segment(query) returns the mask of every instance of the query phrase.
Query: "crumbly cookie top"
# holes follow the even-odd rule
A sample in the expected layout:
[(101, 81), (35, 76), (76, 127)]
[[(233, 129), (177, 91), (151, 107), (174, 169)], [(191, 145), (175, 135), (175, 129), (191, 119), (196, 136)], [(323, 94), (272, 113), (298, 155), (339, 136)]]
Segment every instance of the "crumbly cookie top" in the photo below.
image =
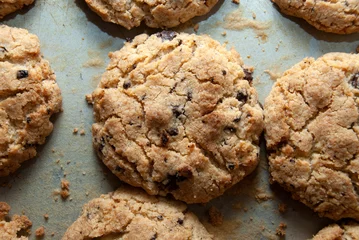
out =
[(333, 224), (326, 227), (319, 231), (312, 239), (313, 240), (346, 240), (346, 239), (350, 240), (350, 239), (354, 240), (359, 239), (359, 224), (355, 222), (349, 222), (351, 223), (337, 224)]
[(50, 67), (48, 62), (41, 57), (39, 41), (37, 37), (24, 29), (13, 28), (3, 25), (0, 28), (0, 73), (2, 77), (0, 79), (0, 176), (5, 176), (19, 168), (22, 162), (36, 156), (36, 145), (44, 143), (46, 137), (51, 133), (53, 126), (49, 119), (53, 113), (60, 112), (62, 100), (60, 90), (56, 83), (54, 74)]
[(16, 11), (17, 10), (22, 8), (26, 5), (29, 5), (33, 3), (35, 1), (33, 0), (1, 0), (0, 3), (0, 19), (9, 14)]
[(118, 24), (119, 24), (128, 29), (139, 26), (143, 21), (148, 27), (157, 28), (171, 28), (185, 22), (194, 17), (206, 14), (219, 0), (178, 0), (174, 1), (154, 0), (133, 0), (129, 1), (123, 0), (86, 0), (87, 3), (94, 12), (101, 16), (104, 21), (112, 22)]
[(171, 193), (176, 198), (190, 203), (207, 201), (222, 194), (227, 189), (239, 181), (256, 167), (259, 153), (258, 140), (263, 127), (262, 110), (258, 104), (256, 90), (249, 84), (252, 78), (249, 70), (244, 68), (239, 55), (233, 50), (229, 51), (208, 36), (199, 36), (165, 31), (149, 36), (144, 34), (127, 43), (121, 50), (110, 54), (111, 61), (98, 87), (92, 94), (96, 122), (93, 126), (94, 145), (105, 164), (121, 179), (132, 185), (143, 187), (148, 193), (164, 195)]
[(81, 216), (68, 228), (62, 240), (101, 239), (107, 240), (114, 239), (121, 239), (125, 240), (136, 239), (169, 240), (167, 239), (186, 240), (209, 240), (213, 238), (198, 220), (195, 215), (189, 212), (185, 204), (159, 197), (150, 196), (146, 194), (141, 190), (122, 187), (114, 192), (109, 194), (103, 195), (99, 198), (92, 200), (84, 206)]
[(359, 219), (359, 203), (358, 199), (359, 169), (359, 142), (358, 138), (359, 130), (358, 120), (359, 86), (358, 80), (359, 74), (359, 54), (332, 53), (315, 60), (311, 58), (307, 58), (289, 70), (277, 81), (265, 103), (265, 120), (266, 136), (272, 180), (280, 183), (288, 190), (292, 192), (294, 198), (300, 200), (312, 208), (321, 215), (334, 219), (349, 217)]
[(5, 218), (8, 214), (10, 210), (10, 206), (6, 203), (4, 202), (0, 202), (0, 235), (2, 240), (14, 240), (18, 239), (22, 240), (26, 240), (29, 239), (25, 236), (18, 236), (20, 232), (21, 231), (26, 230), (32, 226), (31, 222), (27, 217), (23, 215), (23, 216), (14, 215), (11, 220), (12, 221), (6, 221)]
[(347, 34), (359, 31), (359, 6), (357, 0), (290, 0), (292, 1), (284, 0), (271, 0), (274, 2), (280, 7), (282, 12), (286, 14), (302, 18), (312, 25), (318, 29), (323, 31), (336, 33), (341, 34)]

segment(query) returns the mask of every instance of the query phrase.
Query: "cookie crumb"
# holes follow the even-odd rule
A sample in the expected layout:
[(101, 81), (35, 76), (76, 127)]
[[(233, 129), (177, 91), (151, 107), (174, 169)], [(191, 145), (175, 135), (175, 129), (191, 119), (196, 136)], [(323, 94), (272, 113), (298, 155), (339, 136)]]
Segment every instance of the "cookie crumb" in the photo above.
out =
[(239, 4), (240, 4), (240, 0), (232, 0), (232, 3)]
[(52, 232), (51, 235), (53, 238), (55, 234), (55, 232)]
[(42, 225), (41, 227), (37, 228), (35, 232), (35, 236), (39, 238), (43, 237), (45, 234), (45, 229)]
[(85, 98), (88, 104), (92, 104), (93, 103), (92, 94), (87, 94), (86, 93)]
[(221, 34), (223, 37), (227, 35), (226, 31), (222, 32)]
[(47, 213), (43, 215), (44, 219), (47, 221), (49, 219), (49, 215)]
[(64, 200), (68, 198), (70, 194), (69, 192), (69, 188), (70, 184), (68, 180), (62, 179), (61, 182), (61, 189), (60, 194), (62, 198), (63, 200), (64, 198)]
[(256, 15), (253, 11), (252, 13), (252, 17), (255, 21), (256, 17)]
[(221, 226), (223, 223), (223, 215), (216, 207), (212, 206), (211, 206), (208, 213), (209, 215), (209, 222), (214, 226)]
[(285, 213), (287, 210), (287, 205), (283, 203), (280, 203), (278, 207), (279, 212), (281, 213)]
[(79, 130), (78, 128), (74, 128), (73, 130), (73, 134), (77, 134)]
[(287, 225), (285, 223), (281, 222), (277, 228), (276, 231), (276, 235), (283, 237), (286, 235), (286, 231)]
[(81, 136), (85, 135), (85, 130), (83, 128), (80, 132), (80, 135), (83, 135)]
[(359, 44), (356, 49), (356, 52), (359, 53)]
[(199, 28), (199, 24), (198, 23), (194, 25), (193, 30), (197, 33)]

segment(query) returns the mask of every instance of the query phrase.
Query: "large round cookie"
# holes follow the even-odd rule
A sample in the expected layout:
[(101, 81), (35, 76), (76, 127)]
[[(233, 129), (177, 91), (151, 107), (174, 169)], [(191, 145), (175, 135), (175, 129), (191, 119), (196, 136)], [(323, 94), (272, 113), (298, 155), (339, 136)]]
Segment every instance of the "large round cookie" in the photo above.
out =
[(359, 31), (359, 5), (357, 0), (333, 0), (329, 1), (321, 0), (271, 0), (278, 5), (283, 13), (293, 16), (302, 18), (315, 27), (320, 30), (340, 34), (347, 34), (357, 32)]
[(313, 240), (358, 240), (359, 238), (359, 224), (355, 222), (349, 222), (351, 223), (343, 224), (333, 224), (326, 227), (319, 231), (312, 239)]
[(148, 27), (157, 28), (171, 28), (185, 22), (194, 17), (203, 15), (209, 12), (214, 5), (216, 4), (218, 0), (172, 0), (168, 1), (156, 0), (155, 1), (147, 0), (86, 0), (86, 2), (92, 10), (98, 14), (105, 21), (118, 24), (128, 29), (139, 26), (143, 21)]
[(33, 0), (0, 0), (0, 19), (4, 17), (4, 16), (24, 7), (24, 6), (32, 4), (35, 1)]
[(151, 195), (161, 195), (172, 194), (175, 198), (189, 203), (206, 202), (220, 195), (247, 175), (257, 166), (259, 149), (258, 140), (263, 127), (262, 110), (258, 104), (256, 91), (251, 85), (251, 73), (245, 69), (238, 53), (233, 50), (229, 51), (208, 36), (199, 36), (165, 31), (149, 36), (145, 34), (137, 36), (132, 42), (128, 42), (121, 50), (110, 54), (111, 61), (98, 87), (92, 94), (96, 122), (93, 126), (93, 141), (100, 157), (110, 170), (122, 180), (134, 186), (142, 187)]
[(10, 210), (10, 206), (6, 203), (4, 202), (0, 202), (0, 239), (3, 240), (26, 240), (29, 238), (26, 236), (24, 236), (24, 232), (27, 236), (28, 235), (27, 230), (32, 226), (32, 222), (25, 216), (24, 215), (20, 216), (19, 215), (15, 215), (9, 220), (8, 216), (7, 216)]
[(60, 90), (55, 80), (55, 76), (49, 65), (49, 63), (41, 57), (39, 41), (37, 37), (24, 29), (13, 28), (2, 25), (0, 28), (0, 134), (0, 176), (5, 176), (13, 172), (20, 167), (20, 164), (36, 155), (36, 145), (44, 143), (46, 137), (51, 133), (53, 126), (49, 119), (55, 113), (60, 111), (62, 100)]
[(199, 221), (195, 215), (188, 211), (187, 206), (181, 202), (170, 200), (160, 197), (149, 196), (140, 190), (122, 187), (116, 191), (92, 200), (88, 203), (84, 205), (81, 216), (68, 228), (62, 240), (80, 240), (84, 239), (123, 240), (141, 239), (156, 240), (166, 240), (170, 239), (183, 240), (191, 239), (194, 240), (211, 240), (213, 238)]
[(316, 60), (312, 58), (307, 58), (286, 72), (275, 84), (265, 103), (265, 125), (271, 177), (273, 181), (277, 182), (290, 192), (294, 198), (299, 200), (323, 216), (337, 220), (343, 218), (354, 218), (359, 220), (359, 198), (358, 194), (359, 174), (359, 126), (358, 122), (359, 86), (359, 55), (355, 54), (335, 53), (330, 53)]

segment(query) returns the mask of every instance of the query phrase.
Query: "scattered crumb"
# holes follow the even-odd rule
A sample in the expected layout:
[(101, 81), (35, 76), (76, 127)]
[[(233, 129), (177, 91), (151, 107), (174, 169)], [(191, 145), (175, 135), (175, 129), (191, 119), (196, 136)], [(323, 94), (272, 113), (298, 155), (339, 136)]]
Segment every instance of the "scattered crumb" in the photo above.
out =
[(265, 32), (265, 30), (269, 29), (270, 25), (271, 25), (270, 22), (263, 22), (251, 19), (249, 19), (242, 17), (242, 13), (241, 9), (238, 9), (226, 15), (224, 19), (224, 26), (222, 26), (226, 29), (237, 30), (242, 30), (247, 29), (249, 28), (254, 30), (254, 31), (260, 39), (264, 42), (266, 42), (268, 38), (268, 36)]
[(225, 31), (221, 33), (222, 36), (226, 36), (227, 33)]
[(265, 70), (264, 73), (268, 74), (271, 80), (275, 81), (282, 76), (282, 73), (276, 72), (269, 70)]
[(252, 18), (255, 19), (256, 19), (256, 15), (253, 11), (252, 13)]
[(359, 53), (359, 44), (356, 49), (356, 52)]
[(209, 222), (214, 226), (221, 226), (223, 223), (223, 215), (216, 207), (212, 206), (211, 206), (208, 213), (209, 215)]
[(89, 192), (84, 193), (86, 194), (87, 197), (89, 194)]
[(84, 62), (83, 67), (87, 68), (92, 67), (101, 67), (105, 64), (104, 63), (103, 59), (102, 59), (98, 57), (93, 57), (95, 58), (89, 59), (85, 64)]
[(61, 189), (60, 194), (62, 198), (62, 199), (66, 199), (68, 198), (70, 194), (69, 192), (69, 188), (70, 184), (68, 180), (62, 179), (61, 182)]
[(44, 219), (47, 220), (49, 219), (49, 215), (47, 213), (43, 215)]
[(55, 234), (53, 231), (51, 234), (52, 238)]
[(73, 130), (73, 134), (77, 134), (79, 129), (78, 128), (74, 128)]
[(276, 231), (276, 235), (284, 237), (286, 234), (286, 230), (287, 226), (286, 224), (281, 222), (277, 228)]
[(240, 0), (232, 0), (232, 2), (236, 4), (240, 4)]
[(37, 228), (35, 232), (36, 237), (43, 237), (45, 234), (45, 229), (42, 225), (41, 227)]
[(280, 203), (278, 209), (280, 213), (285, 213), (287, 210), (287, 205), (283, 203)]
[(195, 32), (198, 32), (199, 26), (198, 22), (197, 24), (195, 24), (193, 28)]
[(57, 159), (56, 162), (58, 165), (60, 163), (60, 159)]
[(52, 148), (51, 152), (52, 150), (52, 153), (55, 153), (56, 152), (54, 148)]
[(87, 94), (86, 93), (85, 98), (88, 104), (92, 104), (93, 99), (92, 98), (92, 94)]
[(82, 175), (86, 175), (86, 172), (84, 171), (83, 170)]
[(246, 57), (249, 59), (252, 57), (249, 55)]
[(83, 128), (80, 132), (80, 135), (83, 135), (81, 136), (85, 135), (85, 130)]
[(243, 207), (244, 212), (247, 212), (248, 210), (249, 209), (245, 207), (244, 209)]
[(67, 162), (67, 164), (68, 166), (71, 162), (69, 159)]

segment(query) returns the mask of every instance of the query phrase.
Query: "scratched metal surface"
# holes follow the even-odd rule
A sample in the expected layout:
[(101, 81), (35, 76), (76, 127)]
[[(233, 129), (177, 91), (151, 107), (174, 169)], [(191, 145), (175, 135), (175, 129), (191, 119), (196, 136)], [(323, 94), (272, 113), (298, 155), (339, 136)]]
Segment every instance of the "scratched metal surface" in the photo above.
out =
[[(34, 6), (5, 18), (2, 23), (12, 26), (26, 28), (40, 38), (43, 54), (50, 62), (57, 76), (58, 83), (62, 90), (64, 111), (56, 116), (54, 130), (44, 146), (39, 148), (38, 156), (26, 164), (12, 176), (0, 180), (6, 187), (0, 187), (0, 201), (7, 201), (12, 207), (11, 214), (24, 212), (33, 222), (32, 232), (42, 224), (46, 229), (45, 239), (60, 239), (67, 228), (79, 215), (83, 204), (91, 199), (115, 189), (119, 186), (119, 182), (98, 160), (92, 148), (90, 127), (93, 121), (91, 107), (85, 102), (84, 95), (92, 92), (108, 62), (107, 53), (122, 48), (125, 38), (144, 32), (152, 33), (157, 30), (141, 28), (128, 31), (123, 28), (103, 21), (87, 7), (83, 0), (37, 0)], [(208, 15), (195, 19), (192, 23), (199, 23), (198, 33), (208, 34), (222, 43), (228, 42), (227, 47), (234, 47), (242, 56), (246, 64), (255, 67), (254, 82), (259, 94), (259, 99), (263, 103), (271, 88), (273, 82), (264, 71), (270, 70), (276, 73), (282, 72), (306, 56), (317, 57), (327, 52), (335, 51), (354, 52), (359, 43), (359, 35), (340, 36), (317, 31), (303, 21), (282, 16), (269, 0), (241, 0), (241, 4), (237, 5), (228, 0), (222, 0)], [(292, 200), (289, 195), (277, 186), (269, 186), (266, 158), (263, 150), (260, 164), (256, 171), (224, 195), (205, 205), (194, 205), (190, 208), (197, 213), (201, 220), (218, 239), (275, 239), (275, 230), (280, 222), (287, 223), (286, 239), (308, 239), (322, 227), (331, 221), (319, 217), (303, 205)], [(252, 19), (255, 12), (257, 21), (269, 24), (269, 28), (263, 31), (268, 37), (264, 40), (257, 37), (258, 33), (249, 28), (240, 31), (224, 29), (223, 19), (228, 14), (236, 10), (240, 11), (245, 19)], [(224, 215), (224, 224), (218, 228), (208, 224), (206, 212), (210, 206), (216, 206)], [(64, 174), (71, 184), (70, 191), (72, 200), (63, 201), (52, 194), (59, 186)], [(279, 213), (278, 208), (279, 203), (286, 203), (288, 210), (283, 214)], [(272, 198), (261, 202), (255, 198), (263, 193)], [(85, 129), (86, 135), (72, 134), (74, 128)], [(193, 24), (180, 27), (182, 31), (193, 32)], [(43, 216), (46, 212), (49, 216), (49, 220), (45, 221)], [(227, 36), (221, 36), (225, 30)], [(96, 60), (91, 64), (90, 59)], [(53, 231), (54, 237), (49, 236)], [(35, 239), (33, 233), (30, 238)]]

